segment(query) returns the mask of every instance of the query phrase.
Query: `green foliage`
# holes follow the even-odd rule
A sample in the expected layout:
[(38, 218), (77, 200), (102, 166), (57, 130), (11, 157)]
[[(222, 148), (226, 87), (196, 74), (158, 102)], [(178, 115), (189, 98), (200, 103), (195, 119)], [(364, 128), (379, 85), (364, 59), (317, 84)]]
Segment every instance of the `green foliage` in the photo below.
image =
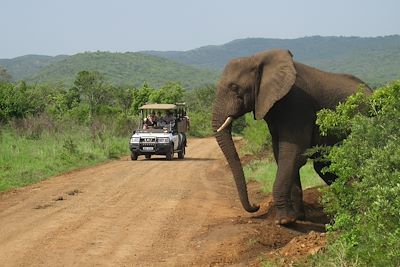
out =
[(185, 91), (181, 84), (177, 83), (169, 82), (163, 86), (159, 89), (152, 92), (149, 97), (149, 101), (153, 103), (175, 103), (182, 102), (183, 100), (183, 96)]
[(249, 113), (245, 115), (245, 120), (246, 126), (243, 131), (243, 135), (245, 140), (245, 146), (242, 150), (246, 153), (255, 154), (259, 154), (272, 146), (272, 140), (268, 129), (265, 121), (258, 121), (254, 119), (252, 114)]
[(7, 69), (8, 73), (12, 76), (12, 80), (15, 81), (24, 80), (36, 73), (42, 69), (56, 62), (64, 59), (69, 57), (65, 55), (55, 56), (56, 57), (37, 55), (27, 55), (11, 59), (0, 59), (0, 64)]
[(40, 94), (33, 88), (28, 88), (24, 82), (21, 82), (15, 85), (11, 83), (4, 82), (0, 82), (0, 122), (5, 122), (13, 118), (22, 118), (31, 115), (37, 114), (44, 109), (45, 104), (45, 100), (44, 96)]
[[(279, 47), (289, 49), (294, 55), (296, 60), (324, 70), (343, 73), (351, 73), (359, 77), (371, 86), (375, 87), (400, 77), (400, 54), (400, 35), (371, 38), (345, 37), (325, 37), (317, 36), (294, 39), (277, 39), (255, 38), (239, 39), (220, 46), (207, 46), (188, 51), (164, 52), (151, 51), (140, 53), (112, 53), (106, 52), (82, 53), (71, 56), (60, 55), (56, 57), (29, 55), (11, 59), (0, 59), (0, 65), (8, 71), (15, 81), (24, 80), (37, 83), (57, 83), (62, 82), (69, 86), (73, 84), (74, 78), (77, 73), (84, 70), (97, 71), (101, 73), (114, 85), (128, 84), (136, 87), (140, 86), (146, 81), (153, 86), (160, 87), (168, 81), (178, 81), (186, 88), (190, 89), (216, 82), (218, 78), (218, 74), (230, 59), (250, 55), (263, 50)], [(197, 68), (204, 69), (200, 72)]]
[(115, 100), (121, 109), (123, 114), (126, 116), (128, 115), (134, 100), (134, 89), (130, 87), (123, 87), (119, 89), (121, 90), (116, 90), (115, 93)]
[(316, 123), (318, 124), (322, 135), (324, 136), (328, 135), (335, 135), (339, 137), (345, 137), (349, 134), (352, 127), (352, 120), (356, 115), (361, 114), (368, 113), (367, 107), (368, 101), (363, 92), (363, 86), (360, 86), (359, 90), (353, 95), (349, 97), (345, 103), (340, 103), (336, 108), (336, 112), (332, 112), (332, 111), (328, 109), (324, 109), (319, 112)]
[(48, 177), (63, 172), (81, 167), (88, 166), (128, 153), (127, 141), (126, 136), (122, 137), (118, 137), (112, 133), (112, 129), (103, 126), (103, 130), (94, 139), (90, 127), (77, 125), (73, 122), (65, 123), (56, 127), (62, 129), (62, 131), (51, 131), (51, 129), (45, 129), (38, 138), (31, 139), (29, 132), (25, 132), (18, 128), (13, 129), (9, 127), (4, 127), (0, 133), (0, 145), (1, 149), (0, 158), (0, 191), (3, 191), (35, 183)]
[(191, 136), (201, 137), (210, 136), (214, 133), (213, 132), (211, 125), (211, 118), (212, 116), (211, 111), (206, 110), (204, 111), (198, 111), (190, 112), (190, 130), (189, 132)]
[[(338, 233), (336, 240), (328, 250), (327, 255), (332, 255), (338, 247), (348, 263), (364, 266), (400, 266), (400, 145), (399, 139), (400, 125), (400, 81), (378, 89), (369, 97), (357, 94), (349, 99), (349, 101), (339, 106), (337, 111), (325, 111), (318, 116), (318, 121), (323, 132), (344, 134), (349, 133), (348, 137), (338, 146), (333, 147), (327, 157), (332, 163), (329, 170), (339, 177), (332, 186), (327, 189), (324, 195), (324, 202), (326, 209), (335, 219), (329, 229)], [(354, 112), (361, 109), (361, 113)]]
[(347, 37), (326, 37), (316, 36), (293, 39), (245, 38), (247, 39), (240, 39), (218, 46), (207, 46), (188, 51), (166, 52), (151, 51), (146, 53), (174, 60), (186, 64), (206, 69), (222, 70), (223, 68), (230, 59), (244, 56), (248, 56), (267, 49), (280, 48), (289, 49), (293, 54), (295, 60), (324, 70), (342, 73), (351, 73), (357, 76), (366, 82), (371, 86), (375, 87), (400, 78), (400, 35), (371, 38)]
[(191, 126), (189, 131), (190, 135), (198, 137), (210, 136), (214, 134), (211, 125), (211, 120), (212, 114), (211, 110), (213, 101), (214, 103), (215, 93), (215, 87), (210, 85), (203, 87), (185, 92), (184, 98), (187, 105), (189, 109), (190, 122)]
[(12, 80), (12, 76), (8, 73), (7, 69), (6, 69), (1, 66), (0, 67), (0, 82), (10, 82)]
[[(146, 82), (152, 86), (156, 87), (160, 87), (169, 81), (176, 81), (182, 84), (186, 88), (195, 88), (217, 80), (218, 74), (214, 71), (202, 70), (163, 58), (137, 53), (121, 53), (99, 52), (85, 52), (54, 61), (33, 72), (28, 76), (22, 77), (30, 83), (57, 83), (62, 82), (67, 86), (72, 86), (75, 80), (76, 74), (82, 71), (98, 72), (103, 76), (105, 81), (114, 86), (129, 85), (136, 87), (140, 86)], [(16, 75), (14, 79), (20, 79)], [(9, 72), (13, 75), (15, 73)]]
[(151, 88), (147, 83), (144, 83), (142, 87), (137, 89), (134, 89), (133, 92), (132, 113), (133, 112), (136, 114), (140, 113), (139, 112), (139, 107), (149, 102), (150, 95), (156, 90), (155, 88)]
[(113, 103), (113, 92), (114, 88), (104, 83), (104, 78), (100, 73), (93, 71), (82, 71), (77, 74), (75, 81), (73, 89), (75, 92), (75, 94), (79, 94), (81, 98), (85, 100), (89, 107), (89, 118), (93, 118), (93, 117), (102, 113), (107, 113), (107, 109), (105, 106), (111, 107)]
[(203, 87), (192, 90), (186, 92), (184, 97), (186, 102), (192, 111), (196, 111), (207, 110), (211, 111), (211, 108), (213, 101), (214, 103), (216, 87), (212, 85), (208, 85)]
[(177, 83), (169, 82), (165, 84), (165, 85), (158, 89), (150, 87), (146, 82), (141, 88), (136, 88), (132, 90), (132, 98), (131, 109), (134, 114), (139, 114), (139, 107), (147, 103), (174, 103), (183, 102), (185, 91), (181, 84)]

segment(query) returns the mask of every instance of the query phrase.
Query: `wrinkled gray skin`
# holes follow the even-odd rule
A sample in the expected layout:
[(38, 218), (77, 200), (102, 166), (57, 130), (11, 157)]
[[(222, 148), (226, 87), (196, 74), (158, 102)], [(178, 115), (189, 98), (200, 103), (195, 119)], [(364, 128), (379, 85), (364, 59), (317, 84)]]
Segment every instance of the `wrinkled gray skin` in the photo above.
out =
[[(273, 197), (276, 210), (275, 224), (289, 224), (294, 222), (298, 219), (304, 219), (304, 210), (299, 170), (306, 162), (305, 150), (317, 144), (323, 144), (332, 145), (339, 140), (332, 137), (320, 137), (316, 123), (316, 113), (323, 108), (334, 109), (339, 102), (343, 102), (350, 95), (357, 91), (360, 84), (364, 84), (361, 80), (351, 75), (330, 73), (319, 70), (294, 61), (291, 53), (287, 50), (269, 50), (251, 56), (232, 60), (226, 66), (218, 84), (213, 109), (212, 125), (215, 132), (217, 141), (225, 156), (232, 171), (242, 205), (247, 212), (256, 212), (260, 207), (250, 204), (244, 175), (241, 163), (231, 137), (231, 123), (223, 130), (219, 129), (228, 117), (236, 119), (248, 112), (253, 112), (255, 118), (259, 120), (263, 119), (267, 124), (272, 137), (274, 156), (278, 166), (276, 177), (273, 188)], [(321, 169), (326, 166), (320, 163), (314, 163), (314, 169), (328, 185), (336, 178), (330, 173), (322, 174)], [(368, 94), (371, 90), (365, 85), (363, 90)]]

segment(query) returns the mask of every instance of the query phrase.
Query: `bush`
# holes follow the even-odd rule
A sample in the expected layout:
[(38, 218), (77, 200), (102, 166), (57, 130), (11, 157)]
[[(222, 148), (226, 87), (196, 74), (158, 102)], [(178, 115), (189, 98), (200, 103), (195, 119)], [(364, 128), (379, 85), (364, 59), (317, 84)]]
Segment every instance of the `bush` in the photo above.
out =
[[(341, 257), (345, 259), (349, 265), (374, 266), (400, 266), (400, 136), (400, 81), (391, 85), (378, 89), (369, 98), (360, 93), (350, 97), (346, 103), (339, 105), (336, 111), (323, 111), (317, 116), (322, 132), (340, 134), (350, 133), (346, 139), (338, 146), (333, 147), (326, 157), (333, 163), (328, 170), (338, 175), (338, 179), (326, 191), (323, 199), (326, 210), (334, 219), (328, 230), (334, 233), (334, 241), (328, 249), (326, 255)], [(361, 113), (355, 112), (361, 109)]]
[(211, 125), (211, 112), (209, 111), (198, 111), (196, 112), (192, 112), (188, 115), (190, 115), (190, 129), (189, 133), (191, 136), (200, 137), (212, 136), (213, 135), (213, 131)]
[(265, 121), (258, 121), (254, 119), (252, 114), (245, 114), (245, 122), (246, 126), (243, 130), (243, 134), (246, 144), (243, 149), (245, 153), (258, 154), (266, 149), (271, 148), (272, 144), (272, 140), (266, 125)]
[(96, 138), (93, 138), (91, 129), (87, 126), (81, 126), (72, 124), (68, 124), (62, 131), (49, 131), (45, 129), (41, 132), (40, 137), (35, 139), (31, 137), (31, 133), (21, 130), (7, 126), (2, 126), (0, 134), (0, 145), (1, 149), (0, 158), (0, 191), (3, 191), (35, 183), (53, 175), (86, 166), (88, 166), (124, 155), (129, 154), (128, 143), (128, 137), (118, 137), (111, 133), (112, 129), (103, 129)]

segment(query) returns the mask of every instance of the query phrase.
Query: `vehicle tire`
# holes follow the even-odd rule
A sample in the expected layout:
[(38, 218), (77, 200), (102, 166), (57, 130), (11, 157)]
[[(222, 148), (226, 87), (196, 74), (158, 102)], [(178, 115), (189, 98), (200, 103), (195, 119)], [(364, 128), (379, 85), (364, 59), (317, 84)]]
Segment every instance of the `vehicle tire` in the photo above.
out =
[(151, 159), (151, 154), (145, 154), (145, 158), (147, 159)]
[(181, 151), (178, 152), (178, 158), (180, 159), (184, 159), (185, 155), (185, 145), (183, 145)]
[(166, 160), (172, 160), (174, 155), (173, 148), (173, 144), (170, 149), (167, 151), (166, 156)]
[(131, 155), (131, 160), (137, 160), (138, 158), (138, 153), (136, 153), (132, 152)]

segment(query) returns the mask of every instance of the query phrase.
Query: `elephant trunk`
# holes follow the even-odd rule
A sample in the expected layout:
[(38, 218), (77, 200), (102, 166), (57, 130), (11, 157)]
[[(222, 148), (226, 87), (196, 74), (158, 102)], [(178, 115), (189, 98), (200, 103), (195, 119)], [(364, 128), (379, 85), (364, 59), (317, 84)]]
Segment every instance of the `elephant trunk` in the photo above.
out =
[(217, 131), (221, 126), (224, 122), (226, 118), (214, 109), (212, 123), (213, 128), (216, 133), (216, 139), (227, 160), (235, 180), (236, 185), (241, 203), (244, 209), (249, 212), (254, 212), (258, 211), (259, 207), (258, 205), (251, 205), (249, 201), (248, 196), (247, 187), (243, 170), (239, 157), (232, 139), (231, 130), (231, 124), (218, 132)]

